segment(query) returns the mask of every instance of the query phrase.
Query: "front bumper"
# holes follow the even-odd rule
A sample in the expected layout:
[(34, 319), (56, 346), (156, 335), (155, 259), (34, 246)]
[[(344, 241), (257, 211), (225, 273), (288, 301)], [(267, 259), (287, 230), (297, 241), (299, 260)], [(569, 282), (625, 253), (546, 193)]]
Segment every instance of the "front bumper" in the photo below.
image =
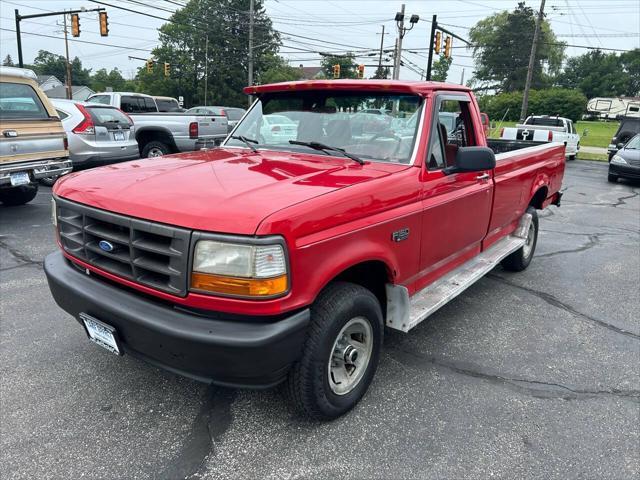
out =
[(76, 268), (59, 251), (46, 256), (44, 266), (49, 286), (56, 303), (80, 322), (79, 313), (85, 312), (116, 328), (123, 351), (169, 371), (201, 381), (236, 387), (264, 388), (273, 386), (284, 380), (290, 367), (300, 356), (310, 317), (309, 309), (277, 319), (243, 318), (230, 318), (221, 314), (216, 318), (202, 314), (180, 310), (171, 305), (152, 300), (148, 297), (113, 285), (93, 275), (89, 276)]
[(6, 186), (11, 184), (10, 177), (11, 173), (20, 172), (28, 172), (32, 182), (45, 178), (60, 176), (71, 172), (73, 167), (70, 159), (64, 157), (64, 159), (36, 161), (20, 163), (0, 164), (0, 186)]
[(626, 165), (622, 165), (614, 163), (609, 163), (609, 174), (616, 175), (622, 177), (633, 179), (640, 179), (640, 166)]

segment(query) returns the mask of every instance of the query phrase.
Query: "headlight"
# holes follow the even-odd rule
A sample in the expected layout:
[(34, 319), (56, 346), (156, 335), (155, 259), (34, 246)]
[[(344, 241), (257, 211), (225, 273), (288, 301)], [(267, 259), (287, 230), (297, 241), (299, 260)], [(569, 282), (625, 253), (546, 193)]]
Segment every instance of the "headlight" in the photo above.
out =
[(611, 163), (626, 165), (627, 165), (627, 162), (622, 157), (618, 155), (614, 155), (612, 158)]
[(57, 226), (57, 212), (55, 199), (52, 196), (51, 201), (51, 217), (52, 223), (56, 228)]
[(287, 263), (283, 244), (254, 245), (207, 240), (201, 240), (196, 243), (191, 278), (191, 289), (226, 295), (254, 297), (269, 297), (285, 293), (288, 288)]

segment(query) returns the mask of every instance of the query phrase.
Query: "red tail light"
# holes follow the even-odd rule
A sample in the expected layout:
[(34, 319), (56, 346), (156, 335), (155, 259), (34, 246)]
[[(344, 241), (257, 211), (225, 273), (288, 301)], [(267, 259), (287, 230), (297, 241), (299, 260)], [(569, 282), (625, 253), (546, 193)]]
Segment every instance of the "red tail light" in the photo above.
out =
[(273, 132), (277, 132), (281, 131), (281, 127), (277, 125), (275, 126), (273, 126), (271, 130)]
[(503, 137), (504, 131), (505, 130), (503, 126), (500, 130), (500, 137)]
[(190, 138), (198, 138), (199, 135), (198, 124), (197, 122), (191, 122), (189, 125), (189, 134)]
[(128, 120), (130, 124), (130, 126), (133, 126), (134, 124), (134, 122), (132, 118), (125, 112), (121, 110), (119, 110)]
[(223, 109), (220, 110), (220, 115), (225, 116), (227, 116), (226, 111)]
[(84, 119), (71, 131), (76, 134), (91, 135), (95, 134), (95, 125), (91, 116), (87, 110), (83, 105), (79, 104), (75, 104), (78, 109), (82, 114)]
[(553, 139), (553, 131), (549, 131), (548, 134), (548, 140), (550, 143)]

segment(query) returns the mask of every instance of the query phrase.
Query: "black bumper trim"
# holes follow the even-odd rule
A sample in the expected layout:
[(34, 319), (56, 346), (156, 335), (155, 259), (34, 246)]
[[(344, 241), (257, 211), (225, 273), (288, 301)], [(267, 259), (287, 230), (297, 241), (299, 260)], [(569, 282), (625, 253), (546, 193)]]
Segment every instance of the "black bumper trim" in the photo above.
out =
[(284, 379), (291, 364), (299, 358), (310, 319), (310, 311), (306, 309), (277, 321), (260, 323), (211, 319), (187, 313), (102, 281), (98, 278), (88, 276), (72, 266), (60, 251), (46, 256), (44, 266), (50, 289), (57, 304), (79, 321), (79, 312), (85, 312), (116, 328), (124, 351), (162, 368), (201, 381), (236, 387), (265, 388), (278, 384)]

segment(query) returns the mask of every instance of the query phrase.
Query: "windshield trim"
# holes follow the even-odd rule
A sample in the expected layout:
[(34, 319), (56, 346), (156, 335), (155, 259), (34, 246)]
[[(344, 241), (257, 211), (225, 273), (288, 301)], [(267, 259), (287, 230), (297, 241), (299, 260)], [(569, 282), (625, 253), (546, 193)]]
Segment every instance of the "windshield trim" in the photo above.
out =
[[(427, 107), (427, 103), (431, 97), (414, 93), (414, 95), (421, 99), (421, 110), (415, 135), (412, 152), (408, 163), (397, 163), (363, 157), (364, 162), (409, 166), (414, 166), (416, 161), (420, 143), (423, 135), (425, 114)], [(261, 98), (258, 96), (249, 108), (245, 112), (243, 116), (239, 120), (220, 146), (225, 148), (234, 149), (249, 150), (249, 148), (243, 145), (227, 145), (228, 141), (232, 138), (236, 129), (240, 126), (246, 116), (254, 109)], [(289, 150), (276, 150), (272, 148), (265, 148), (260, 145), (255, 145), (258, 151), (262, 150), (278, 152), (286, 152)], [(403, 95), (399, 92), (387, 92), (392, 94)], [(338, 158), (347, 158), (340, 155), (334, 155)], [(327, 156), (334, 156), (332, 153)], [(322, 155), (320, 152), (316, 154)]]

